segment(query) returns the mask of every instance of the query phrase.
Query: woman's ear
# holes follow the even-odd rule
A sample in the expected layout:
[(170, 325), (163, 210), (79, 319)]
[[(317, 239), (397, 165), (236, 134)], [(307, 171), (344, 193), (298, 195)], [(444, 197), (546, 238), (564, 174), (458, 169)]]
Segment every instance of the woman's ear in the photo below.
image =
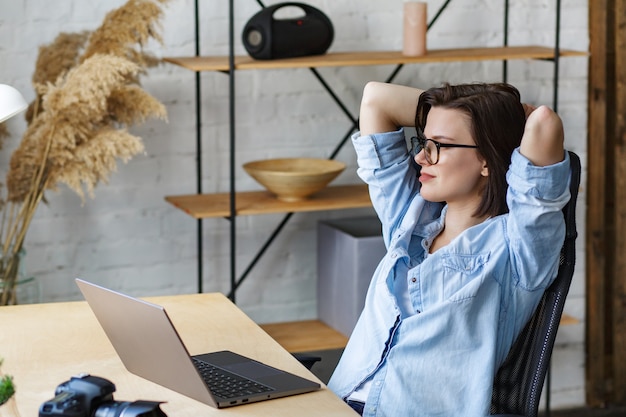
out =
[(483, 165), (481, 171), (481, 175), (484, 177), (488, 177), (489, 175), (488, 167), (486, 161), (483, 161)]

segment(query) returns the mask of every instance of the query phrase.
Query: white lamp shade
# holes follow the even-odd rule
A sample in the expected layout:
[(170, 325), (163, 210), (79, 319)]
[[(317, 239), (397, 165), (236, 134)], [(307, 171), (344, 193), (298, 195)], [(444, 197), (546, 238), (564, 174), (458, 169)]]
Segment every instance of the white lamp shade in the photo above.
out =
[(25, 110), (29, 106), (18, 90), (6, 84), (0, 84), (0, 123)]

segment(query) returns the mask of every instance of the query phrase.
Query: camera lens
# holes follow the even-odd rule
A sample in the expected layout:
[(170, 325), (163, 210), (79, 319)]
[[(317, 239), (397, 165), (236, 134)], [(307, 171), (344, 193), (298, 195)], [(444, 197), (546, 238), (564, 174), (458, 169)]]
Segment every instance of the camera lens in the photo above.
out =
[(93, 417), (166, 417), (166, 415), (159, 407), (160, 402), (142, 401), (129, 402), (117, 401), (110, 402), (105, 402), (99, 405), (94, 412)]
[(94, 417), (119, 417), (125, 409), (129, 406), (130, 402), (124, 402), (115, 401), (111, 402), (105, 402), (98, 405), (94, 413)]

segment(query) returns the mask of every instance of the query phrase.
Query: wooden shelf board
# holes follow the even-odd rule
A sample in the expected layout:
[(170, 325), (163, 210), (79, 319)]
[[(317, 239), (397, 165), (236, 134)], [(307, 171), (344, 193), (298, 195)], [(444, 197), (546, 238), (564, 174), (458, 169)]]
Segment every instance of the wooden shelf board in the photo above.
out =
[[(272, 194), (266, 191), (237, 192), (236, 197), (236, 215), (251, 215), (275, 213), (302, 212), (345, 209), (353, 208), (372, 207), (366, 184), (354, 185), (329, 186), (305, 200), (294, 202), (286, 202), (279, 200)], [(215, 217), (230, 217), (230, 193), (219, 193), (217, 194), (199, 194), (172, 196), (166, 196), (165, 200), (196, 219)]]
[(561, 326), (568, 325), (573, 325), (578, 324), (581, 322), (579, 320), (574, 317), (564, 313), (561, 318), (560, 323)]
[[(331, 52), (321, 55), (271, 60), (256, 60), (248, 56), (235, 56), (235, 70), (258, 69), (307, 68), (351, 66), (385, 65), (427, 63), (473, 61), (497, 60), (542, 59), (550, 59), (555, 56), (553, 48), (537, 46), (510, 46), (508, 47), (489, 47), (429, 50), (426, 55), (417, 57), (406, 57), (399, 51)], [(225, 56), (202, 56), (200, 57), (168, 57), (162, 59), (165, 61), (193, 71), (229, 71), (229, 58)], [(587, 52), (568, 50), (560, 50), (560, 56), (588, 56)]]
[(259, 326), (264, 330), (275, 340), (288, 351), (292, 353), (326, 350), (337, 349), (341, 349), (346, 346), (348, 339), (345, 335), (318, 320), (308, 320), (295, 322), (264, 324)]

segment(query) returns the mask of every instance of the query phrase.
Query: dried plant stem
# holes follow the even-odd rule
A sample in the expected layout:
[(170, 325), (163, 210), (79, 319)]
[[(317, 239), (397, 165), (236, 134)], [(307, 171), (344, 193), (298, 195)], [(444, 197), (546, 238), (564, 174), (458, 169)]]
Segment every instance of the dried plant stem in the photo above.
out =
[(53, 128), (47, 140), (43, 155), (35, 176), (33, 177), (29, 192), (21, 205), (20, 211), (16, 217), (12, 219), (10, 230), (9, 234), (5, 237), (4, 242), (3, 253), (6, 253), (13, 248), (12, 252), (15, 254), (20, 250), (27, 230), (38, 204), (42, 199), (44, 190), (46, 189), (47, 177), (44, 180), (44, 174), (55, 130)]
[[(33, 178), (29, 193), (21, 204), (18, 214), (9, 218), (10, 224), (8, 234), (3, 238), (4, 244), (3, 248), (4, 260), (2, 281), (4, 290), (0, 298), (0, 305), (15, 304), (15, 292), (11, 290), (15, 287), (18, 278), (19, 256), (27, 231), (38, 206), (41, 201), (48, 182), (48, 176), (45, 174), (47, 161), (55, 131), (53, 127), (47, 139), (42, 159), (36, 174)], [(11, 211), (14, 212), (14, 203), (11, 203)]]
[(8, 218), (12, 218), (14, 211), (14, 205), (12, 204), (8, 205), (9, 208), (10, 206), (10, 210), (6, 210), (7, 206), (6, 203), (2, 212), (2, 222), (0, 226), (0, 237), (4, 236), (5, 234), (5, 225), (6, 227), (8, 221), (7, 220)]

